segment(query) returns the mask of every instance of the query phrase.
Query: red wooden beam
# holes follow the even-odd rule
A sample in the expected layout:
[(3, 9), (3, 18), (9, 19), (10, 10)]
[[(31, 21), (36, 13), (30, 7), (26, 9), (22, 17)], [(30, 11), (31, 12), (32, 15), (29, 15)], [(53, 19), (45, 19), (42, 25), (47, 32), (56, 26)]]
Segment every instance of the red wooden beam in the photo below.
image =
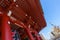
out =
[(28, 38), (29, 36), (30, 40), (34, 40), (34, 39), (30, 31), (30, 29), (28, 29), (26, 25), (23, 25), (25, 24), (17, 20), (14, 20), (10, 19), (10, 21), (20, 27), (23, 27), (28, 35)]

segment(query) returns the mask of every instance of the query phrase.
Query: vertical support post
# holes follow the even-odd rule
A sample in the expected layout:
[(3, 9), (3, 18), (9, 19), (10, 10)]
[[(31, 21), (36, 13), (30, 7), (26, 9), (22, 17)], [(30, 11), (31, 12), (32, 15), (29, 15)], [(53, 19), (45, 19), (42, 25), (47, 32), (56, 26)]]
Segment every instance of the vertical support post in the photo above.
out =
[[(1, 21), (2, 17), (2, 14), (0, 14), (0, 27), (1, 25), (1, 23), (2, 19)], [(0, 33), (1, 31), (1, 27), (0, 28)]]
[(30, 40), (34, 40), (34, 39), (29, 29), (27, 28), (25, 28), (26, 32), (27, 32), (28, 36), (30, 39)]
[(38, 35), (36, 36), (37, 40), (41, 40)]
[(1, 32), (2, 40), (12, 40), (11, 30), (9, 24), (8, 25), (9, 17), (7, 15), (3, 14), (2, 19), (2, 31)]
[(41, 40), (39, 37), (38, 33), (35, 31), (35, 35), (37, 40)]
[(41, 39), (39, 40), (44, 40), (40, 37), (42, 36), (38, 37)]
[(2, 14), (0, 14), (0, 40), (1, 40), (1, 23), (2, 19), (1, 21), (2, 17)]

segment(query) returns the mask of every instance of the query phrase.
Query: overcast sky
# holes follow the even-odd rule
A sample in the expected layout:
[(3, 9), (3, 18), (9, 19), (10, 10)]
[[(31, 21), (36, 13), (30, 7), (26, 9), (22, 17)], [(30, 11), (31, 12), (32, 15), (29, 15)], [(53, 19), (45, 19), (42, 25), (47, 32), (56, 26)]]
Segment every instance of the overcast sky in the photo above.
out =
[(46, 22), (47, 22), (47, 24), (46, 28), (45, 28), (39, 33), (42, 33), (45, 37), (45, 38), (49, 39), (50, 37), (49, 38), (49, 34), (51, 30), (51, 29), (53, 26), (52, 27), (50, 23), (54, 24), (55, 25), (60, 26), (60, 0), (40, 0), (40, 1), (42, 5), (43, 10)]

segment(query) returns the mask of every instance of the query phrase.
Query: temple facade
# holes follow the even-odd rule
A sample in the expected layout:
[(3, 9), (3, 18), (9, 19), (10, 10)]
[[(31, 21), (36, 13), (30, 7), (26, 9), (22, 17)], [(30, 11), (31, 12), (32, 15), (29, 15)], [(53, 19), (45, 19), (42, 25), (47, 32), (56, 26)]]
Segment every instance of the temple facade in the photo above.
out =
[(0, 39), (3, 40), (42, 40), (39, 34), (40, 30), (44, 28), (46, 26), (46, 22), (44, 18), (44, 14), (40, 3), (40, 0), (0, 0)]

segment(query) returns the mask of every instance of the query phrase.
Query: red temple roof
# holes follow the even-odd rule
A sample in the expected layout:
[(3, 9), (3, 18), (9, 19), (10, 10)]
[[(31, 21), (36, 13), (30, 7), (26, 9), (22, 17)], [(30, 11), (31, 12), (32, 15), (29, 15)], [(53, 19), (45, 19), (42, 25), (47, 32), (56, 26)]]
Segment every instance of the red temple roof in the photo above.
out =
[[(12, 10), (13, 13), (12, 16), (21, 21), (27, 24), (28, 22), (28, 20), (31, 20), (35, 23), (34, 27), (35, 26), (34, 28), (39, 31), (46, 26), (46, 23), (44, 17), (43, 11), (39, 0), (17, 0), (16, 4), (17, 5), (13, 7)], [(30, 22), (30, 24), (33, 24), (31, 21)], [(28, 18), (32, 18), (30, 19)]]
[[(5, 1), (4, 2), (2, 5), (0, 4), (0, 7), (2, 6), (2, 7), (5, 7), (6, 8), (7, 7), (7, 9), (12, 10), (12, 15), (10, 15), (17, 19), (17, 20), (22, 21), (26, 25), (28, 26), (28, 25), (31, 25), (31, 26), (33, 29), (36, 29), (39, 32), (40, 30), (46, 26), (46, 22), (45, 22), (43, 11), (39, 0), (16, 0), (15, 5), (13, 6), (12, 6), (14, 3), (11, 2), (12, 0), (11, 0), (10, 3), (8, 2), (6, 3)], [(9, 6), (11, 6), (13, 8), (9, 9)], [(5, 5), (3, 5), (4, 3)], [(9, 5), (12, 4), (12, 5)], [(1, 8), (0, 9), (1, 10)], [(9, 3), (9, 4), (8, 3)], [(2, 5), (3, 5), (3, 6)], [(6, 9), (5, 10), (6, 10)]]
[[(12, 39), (12, 35), (15, 35), (15, 36), (13, 36), (13, 37), (16, 37), (17, 40), (17, 37), (18, 37), (18, 39), (21, 39), (21, 40), (25, 39), (27, 37), (29, 40), (34, 40), (35, 38), (36, 40), (43, 40), (40, 38), (39, 31), (46, 26), (46, 22), (44, 18), (44, 14), (43, 14), (43, 11), (39, 0), (0, 0), (0, 21), (2, 21), (0, 22), (1, 28), (0, 28), (0, 33), (1, 33), (0, 36), (2, 40), (6, 39), (5, 40), (11, 40)], [(21, 36), (21, 37), (16, 36), (14, 33), (16, 32), (18, 33), (17, 35)], [(12, 35), (10, 34), (13, 33)], [(16, 31), (14, 32), (14, 31)], [(1, 34), (3, 34), (1, 35)], [(6, 35), (7, 34), (7, 35)], [(14, 38), (13, 38), (14, 39)]]

